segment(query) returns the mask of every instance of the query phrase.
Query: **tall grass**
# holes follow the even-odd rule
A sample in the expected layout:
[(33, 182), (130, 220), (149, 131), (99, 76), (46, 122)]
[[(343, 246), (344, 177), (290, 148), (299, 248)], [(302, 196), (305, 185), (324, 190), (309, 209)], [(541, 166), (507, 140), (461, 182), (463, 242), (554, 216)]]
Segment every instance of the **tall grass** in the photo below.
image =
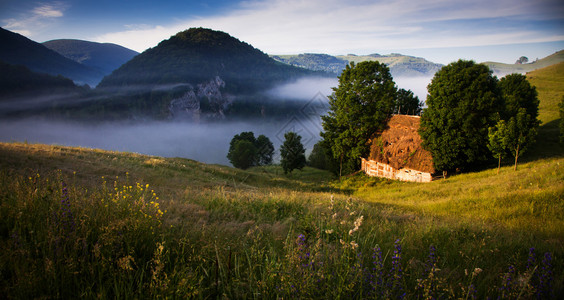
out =
[[(269, 298), (451, 298), (476, 299), (488, 296), (505, 298), (545, 296), (556, 297), (562, 288), (561, 237), (546, 241), (504, 228), (483, 226), (468, 219), (456, 224), (440, 220), (443, 216), (423, 211), (411, 210), (407, 203), (396, 207), (391, 203), (370, 203), (339, 193), (323, 192), (309, 186), (300, 191), (290, 181), (278, 187), (213, 186), (184, 184), (184, 190), (162, 200), (144, 180), (132, 180), (133, 175), (99, 177), (98, 184), (84, 187), (79, 173), (17, 171), (4, 170), (0, 172), (1, 252), (0, 260), (2, 281), (0, 292), (8, 298)], [(349, 180), (349, 186), (389, 184), (390, 190), (404, 188), (393, 184), (374, 182), (359, 176)], [(276, 175), (277, 169), (253, 171), (274, 182), (285, 181)]]

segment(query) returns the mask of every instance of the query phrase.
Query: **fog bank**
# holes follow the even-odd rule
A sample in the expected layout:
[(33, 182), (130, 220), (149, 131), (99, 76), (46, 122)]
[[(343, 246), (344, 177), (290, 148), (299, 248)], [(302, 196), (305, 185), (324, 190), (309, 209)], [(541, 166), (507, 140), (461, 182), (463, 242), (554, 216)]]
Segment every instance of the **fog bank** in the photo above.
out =
[(95, 125), (81, 123), (30, 119), (13, 121), (0, 121), (0, 142), (22, 142), (104, 149), (114, 151), (123, 151), (167, 157), (179, 157), (188, 158), (207, 163), (231, 165), (226, 157), (232, 137), (243, 131), (252, 131), (256, 136), (263, 134), (270, 138), (276, 149), (275, 159), (279, 157), (279, 148), (283, 141), (283, 133), (290, 130), (299, 131), (304, 137), (304, 144), (309, 150), (319, 138), (318, 133), (319, 124), (309, 124), (309, 128), (302, 127), (306, 122), (296, 126), (296, 122), (278, 123), (278, 124), (242, 122), (232, 123), (195, 124), (184, 122), (147, 122), (134, 124), (130, 123), (108, 122)]

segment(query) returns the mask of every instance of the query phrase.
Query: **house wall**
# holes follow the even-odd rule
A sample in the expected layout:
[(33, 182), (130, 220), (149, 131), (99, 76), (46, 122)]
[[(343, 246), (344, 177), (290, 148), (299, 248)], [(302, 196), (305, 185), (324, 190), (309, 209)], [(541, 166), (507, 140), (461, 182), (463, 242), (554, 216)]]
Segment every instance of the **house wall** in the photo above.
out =
[(376, 177), (381, 177), (396, 180), (418, 182), (432, 182), (432, 175), (429, 173), (411, 169), (403, 168), (398, 170), (387, 164), (382, 163), (372, 160), (367, 160), (363, 158), (361, 160), (361, 167), (364, 172), (369, 176)]

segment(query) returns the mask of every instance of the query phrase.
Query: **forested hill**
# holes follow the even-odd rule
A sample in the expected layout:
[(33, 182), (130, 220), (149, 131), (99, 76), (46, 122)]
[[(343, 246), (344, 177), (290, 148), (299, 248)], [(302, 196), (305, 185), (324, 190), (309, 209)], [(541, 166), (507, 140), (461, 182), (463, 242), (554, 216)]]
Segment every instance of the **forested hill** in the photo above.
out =
[[(130, 49), (115, 44), (107, 43), (99, 43), (87, 41), (70, 39), (60, 39), (41, 43), (46, 47), (60, 54), (65, 57), (101, 72), (103, 75), (107, 75), (131, 59), (139, 53)], [(99, 77), (101, 81), (103, 76)]]
[(101, 76), (100, 72), (87, 67), (65, 57), (19, 34), (0, 28), (0, 60), (6, 63), (14, 65), (23, 65), (35, 72), (51, 74), (56, 76), (61, 75), (71, 79), (80, 84), (88, 83), (92, 85), (97, 82)]
[(246, 43), (242, 42), (226, 33), (202, 28), (191, 28), (163, 41), (157, 46), (147, 50), (131, 60), (102, 80), (99, 87), (118, 87), (147, 85), (151, 86), (169, 84), (189, 84), (193, 85), (208, 81), (218, 76), (226, 83), (225, 90), (232, 92), (240, 92), (264, 88), (276, 83), (307, 75), (317, 74), (312, 71), (283, 64), (272, 59), (266, 54)]

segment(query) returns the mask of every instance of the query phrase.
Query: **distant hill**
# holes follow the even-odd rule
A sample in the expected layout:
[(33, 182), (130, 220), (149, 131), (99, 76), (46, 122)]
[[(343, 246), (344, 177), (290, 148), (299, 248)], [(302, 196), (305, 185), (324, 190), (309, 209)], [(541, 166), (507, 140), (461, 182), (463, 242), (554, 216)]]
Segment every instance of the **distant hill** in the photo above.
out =
[(551, 55), (539, 60), (534, 61), (530, 63), (522, 64), (509, 64), (494, 62), (482, 62), (482, 64), (487, 65), (494, 73), (496, 75), (501, 77), (512, 73), (519, 73), (524, 74), (524, 73), (547, 67), (564, 61), (564, 49)]
[(385, 64), (389, 67), (391, 72), (394, 77), (401, 77), (408, 76), (412, 77), (421, 76), (431, 76), (442, 67), (442, 65), (428, 61), (422, 58), (396, 54), (384, 55), (374, 54), (362, 56), (351, 54), (339, 56), (333, 56), (325, 54), (300, 54), (298, 55), (283, 55), (271, 56), (277, 60), (292, 65), (308, 69), (324, 71), (338, 74), (351, 62), (358, 63), (364, 61), (378, 61)]
[(103, 79), (99, 86), (107, 87), (141, 86), (146, 85), (153, 86), (169, 84), (187, 84), (194, 85), (207, 82), (218, 77), (225, 83), (225, 90), (232, 92), (243, 92), (263, 89), (272, 85), (302, 76), (315, 74), (314, 72), (286, 65), (274, 60), (259, 50), (246, 43), (242, 42), (226, 33), (202, 28), (192, 28), (179, 33), (138, 55)]
[(114, 44), (108, 43), (99, 43), (81, 40), (65, 39), (59, 39), (46, 42), (43, 43), (44, 46), (66, 57), (100, 72), (105, 76), (109, 74), (131, 59), (139, 53), (130, 49)]
[(276, 60), (290, 65), (308, 69), (316, 71), (323, 71), (331, 73), (340, 74), (343, 69), (345, 68), (348, 63), (348, 61), (330, 55), (324, 54), (319, 54), (305, 53), (307, 54), (291, 55), (272, 55), (271, 57)]
[(71, 79), (79, 84), (86, 84), (94, 85), (102, 75), (100, 72), (80, 64), (61, 55), (54, 51), (19, 34), (0, 28), (0, 60), (13, 65), (21, 65), (25, 66), (34, 72), (45, 73), (53, 75), (61, 75)]

